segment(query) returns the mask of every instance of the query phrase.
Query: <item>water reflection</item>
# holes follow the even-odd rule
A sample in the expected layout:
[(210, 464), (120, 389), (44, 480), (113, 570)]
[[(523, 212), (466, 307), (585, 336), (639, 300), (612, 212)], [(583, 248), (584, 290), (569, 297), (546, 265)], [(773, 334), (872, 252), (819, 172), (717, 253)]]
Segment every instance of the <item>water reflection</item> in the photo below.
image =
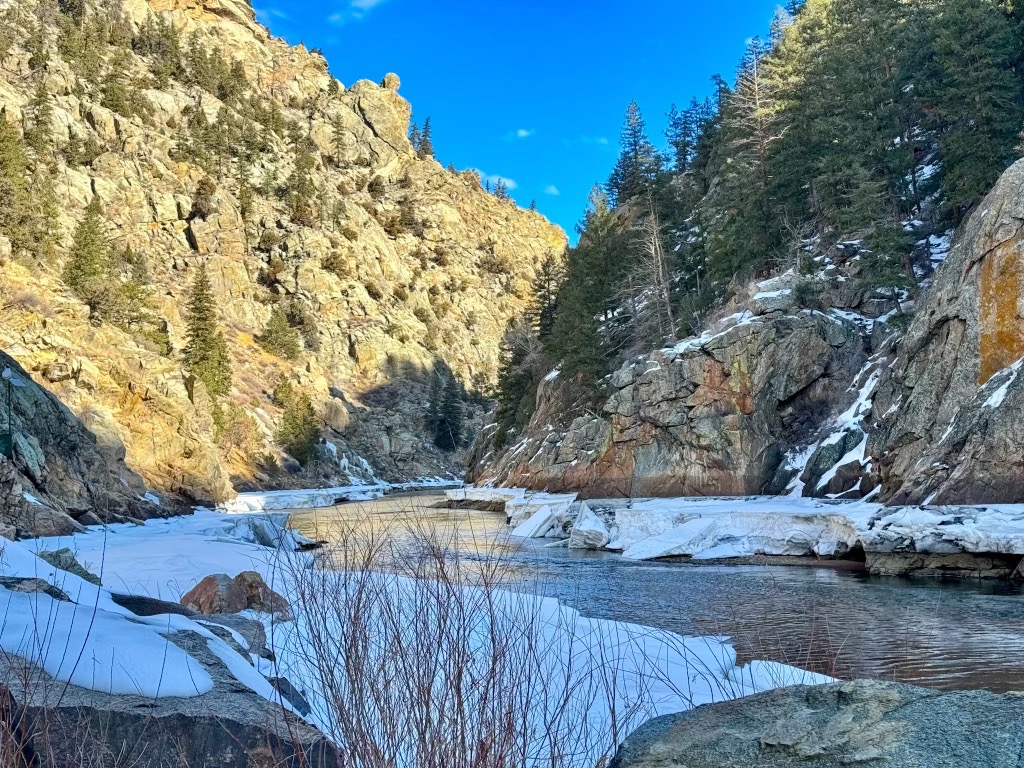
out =
[(612, 554), (552, 548), (549, 541), (509, 539), (502, 514), (431, 507), (444, 504), (442, 495), (418, 495), (297, 513), (292, 518), (293, 525), (307, 535), (332, 541), (346, 540), (351, 532), (386, 531), (390, 538), (412, 542), (425, 526), (450, 543), (464, 561), (488, 568), (499, 562), (511, 588), (527, 589), (558, 598), (589, 616), (634, 622), (688, 634), (722, 634), (731, 636), (742, 659), (767, 658), (842, 677), (868, 677), (888, 679), (943, 689), (984, 688), (999, 692), (1024, 689), (1024, 588), (1000, 583), (869, 578), (861, 573), (814, 567), (700, 566), (683, 563), (632, 563)]

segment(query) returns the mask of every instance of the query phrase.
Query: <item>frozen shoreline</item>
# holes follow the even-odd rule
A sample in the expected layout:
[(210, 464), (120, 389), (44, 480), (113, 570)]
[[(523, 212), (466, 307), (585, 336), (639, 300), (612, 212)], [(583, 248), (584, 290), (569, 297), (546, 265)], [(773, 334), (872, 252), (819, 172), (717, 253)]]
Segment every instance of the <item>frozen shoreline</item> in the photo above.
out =
[[(567, 540), (569, 547), (614, 551), (628, 559), (646, 560), (685, 555), (696, 560), (723, 560), (759, 555), (841, 557), (859, 548), (870, 554), (907, 554), (936, 556), (981, 555), (1024, 556), (1024, 505), (889, 507), (866, 501), (837, 501), (795, 497), (681, 498), (579, 501), (574, 493), (556, 495), (503, 488), (473, 488), (446, 492), (451, 502), (485, 502), (505, 500), (514, 536)], [(526, 519), (515, 518), (523, 509), (531, 515)]]
[[(315, 706), (306, 719), (326, 731), (329, 726), (324, 700), (311, 686), (316, 677), (303, 650), (303, 612), (292, 577), (296, 566), (309, 567), (313, 554), (294, 551), (303, 539), (286, 530), (286, 512), (225, 512), (198, 508), (193, 515), (134, 524), (108, 524), (72, 536), (3, 543), (0, 576), (40, 578), (66, 593), (73, 602), (64, 604), (43, 594), (17, 594), (0, 586), (0, 598), (9, 618), (0, 636), (3, 651), (39, 659), (53, 677), (115, 695), (130, 692), (156, 697), (202, 695), (210, 685), (193, 658), (165, 638), (178, 631), (196, 631), (243, 685), (270, 702), (282, 701), (267, 679), (287, 676)], [(774, 662), (754, 662), (740, 667), (729, 638), (681, 636), (628, 623), (589, 619), (553, 599), (502, 593), (503, 598), (544, 616), (545, 642), (579, 664), (581, 653), (598, 666), (612, 659), (623, 681), (617, 706), (627, 707), (633, 698), (655, 694), (648, 709), (630, 725), (636, 727), (645, 719), (784, 685), (825, 683), (828, 678)], [(182, 616), (164, 615), (138, 619), (111, 599), (111, 593), (134, 594), (175, 602), (204, 577), (221, 572), (233, 576), (248, 570), (259, 572), (269, 586), (292, 600), (295, 621), (281, 622), (257, 615), (267, 626), (268, 643), (278, 659), (274, 664), (245, 658), (197, 622)], [(69, 547), (82, 565), (102, 579), (104, 587), (96, 587), (37, 558), (34, 552)], [(66, 639), (81, 640), (86, 659), (105, 659), (102, 669), (67, 664)], [(326, 491), (290, 492), (289, 499), (318, 504)], [(518, 510), (525, 522), (536, 516), (535, 499)], [(97, 626), (96, 635), (77, 637), (74, 627)], [(388, 589), (407, 590), (412, 581), (396, 577)], [(265, 510), (286, 496), (259, 496)], [(367, 491), (362, 487), (344, 490), (354, 496)], [(593, 715), (599, 719), (611, 716), (603, 710)], [(132, 643), (122, 642), (131, 633)]]
[(317, 489), (290, 489), (273, 491), (242, 492), (231, 500), (218, 505), (218, 510), (230, 514), (325, 508), (344, 503), (375, 500), (394, 493), (450, 489), (461, 485), (461, 481), (451, 478), (425, 478), (403, 483), (380, 483)]

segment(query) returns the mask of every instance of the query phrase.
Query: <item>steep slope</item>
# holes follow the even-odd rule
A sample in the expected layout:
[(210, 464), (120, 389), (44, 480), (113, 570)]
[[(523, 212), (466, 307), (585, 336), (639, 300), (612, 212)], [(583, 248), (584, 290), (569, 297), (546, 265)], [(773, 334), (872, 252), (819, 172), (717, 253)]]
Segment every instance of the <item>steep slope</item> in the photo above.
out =
[(541, 385), (536, 414), (519, 441), (498, 451), (489, 442), (494, 430), (486, 429), (475, 450), (474, 479), (596, 496), (724, 495), (795, 492), (810, 496), (861, 497), (869, 494), (894, 505), (1024, 503), (1024, 380), (1019, 376), (1024, 360), (1024, 160), (1010, 167), (953, 238), (951, 250), (917, 300), (912, 322), (901, 337), (886, 321), (893, 309), (873, 298), (859, 306), (843, 306), (843, 276), (821, 299), (828, 310), (797, 310), (785, 275), (732, 302), (731, 310), (744, 310), (710, 325), (703, 335), (631, 361), (612, 375), (600, 415), (572, 409), (572, 384), (553, 374)]
[[(17, 0), (2, 11), (11, 43), (0, 51), (0, 116), (25, 137), (35, 191), (52, 185), (54, 255), (48, 259), (27, 255), (14, 237), (0, 236), (0, 345), (56, 392), (91, 428), (124, 442), (128, 464), (158, 489), (198, 498), (223, 498), (235, 485), (343, 481), (349, 477), (399, 479), (458, 471), (457, 458), (435, 449), (424, 417), (434, 371), (472, 389), (493, 379), (506, 321), (526, 308), (536, 267), (547, 254), (564, 250), (565, 235), (546, 220), (484, 193), (475, 174), (449, 171), (408, 143), (410, 105), (399, 96), (397, 76), (344, 88), (329, 73), (323, 57), (272, 38), (241, 0), (131, 0), (118, 4), (88, 1), (79, 20), (60, 15), (54, 0)], [(113, 250), (142, 256), (150, 290), (148, 322), (141, 324), (98, 323), (60, 280), (72, 235), (93, 195), (101, 202)], [(182, 372), (179, 352), (185, 344), (183, 310), (189, 284), (201, 263), (209, 269), (231, 357), (234, 386), (223, 404), (226, 422), (218, 431), (204, 388)], [(311, 397), (330, 446), (302, 481), (280, 473), (278, 464), (293, 465), (274, 445), (281, 412), (271, 393), (282, 379)], [(293, 360), (256, 342), (275, 314), (285, 313), (304, 343)]]
[(106, 436), (96, 437), (52, 394), (34, 383), (16, 361), (0, 352), (0, 370), (10, 367), (23, 386), (10, 388), (11, 399), (8, 403), (8, 386), (0, 386), (0, 411), (3, 415), (3, 433), (7, 432), (7, 414), (10, 409), (14, 437), (11, 457), (0, 454), (0, 534), (12, 538), (15, 534), (62, 535), (76, 531), (84, 524), (156, 517), (172, 511), (147, 494), (141, 479), (124, 465), (124, 446)]
[[(554, 491), (579, 491), (586, 497), (744, 495), (800, 490), (810, 495), (859, 495), (872, 491), (863, 460), (863, 433), (852, 435), (857, 421), (844, 412), (861, 410), (861, 390), (874, 363), (873, 354), (887, 339), (886, 324), (848, 310), (802, 308), (796, 300), (796, 287), (803, 279), (790, 274), (754, 285), (749, 294), (733, 301), (726, 316), (710, 324), (702, 335), (630, 360), (610, 376), (600, 414), (573, 407), (573, 384), (553, 373), (540, 386), (536, 413), (519, 441), (497, 451), (488, 442), (494, 431), (486, 429), (476, 450), (472, 479)], [(863, 311), (880, 312), (888, 307), (870, 301), (857, 306)]]
[(1024, 356), (1024, 267), (1024, 162), (1017, 162), (1006, 173), (960, 231), (950, 255), (936, 275), (934, 287), (918, 311), (875, 398), (873, 419), (879, 424), (870, 444), (887, 498), (893, 503), (967, 504), (1024, 501), (1024, 383), (1018, 376)]

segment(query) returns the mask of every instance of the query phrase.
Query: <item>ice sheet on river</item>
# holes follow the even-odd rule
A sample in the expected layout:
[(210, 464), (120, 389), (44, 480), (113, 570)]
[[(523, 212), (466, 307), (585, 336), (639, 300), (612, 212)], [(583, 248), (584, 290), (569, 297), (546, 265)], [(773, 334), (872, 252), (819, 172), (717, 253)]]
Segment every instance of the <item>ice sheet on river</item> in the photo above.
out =
[(471, 492), (478, 501), (505, 500), (516, 509), (531, 501), (532, 516), (515, 524), (514, 535), (538, 538), (556, 536), (568, 538), (571, 547), (621, 551), (625, 558), (643, 560), (685, 555), (696, 559), (732, 558), (754, 555), (841, 556), (858, 546), (875, 553), (907, 552), (945, 554), (962, 552), (975, 553), (1024, 554), (1024, 505), (888, 508), (872, 502), (851, 502), (793, 497), (686, 498), (577, 501), (573, 495), (536, 494), (516, 489), (476, 489)]

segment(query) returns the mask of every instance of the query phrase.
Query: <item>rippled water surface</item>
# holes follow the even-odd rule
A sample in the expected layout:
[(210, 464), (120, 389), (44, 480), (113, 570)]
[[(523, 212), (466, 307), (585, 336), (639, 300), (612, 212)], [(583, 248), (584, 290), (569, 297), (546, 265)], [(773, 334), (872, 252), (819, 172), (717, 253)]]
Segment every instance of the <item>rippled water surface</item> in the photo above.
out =
[(942, 689), (985, 688), (999, 692), (1024, 690), (1024, 588), (999, 583), (869, 577), (860, 572), (808, 566), (699, 566), (678, 562), (634, 563), (613, 554), (548, 547), (549, 541), (510, 539), (501, 513), (438, 509), (444, 496), (421, 494), (293, 514), (292, 524), (306, 535), (336, 541), (350, 525), (363, 530), (389, 525), (392, 536), (406, 537), (409, 526), (434, 525), (469, 562), (502, 561), (511, 587), (534, 590), (558, 598), (589, 616), (639, 623), (687, 634), (722, 634), (731, 636), (742, 659), (766, 658), (838, 676), (885, 678)]

